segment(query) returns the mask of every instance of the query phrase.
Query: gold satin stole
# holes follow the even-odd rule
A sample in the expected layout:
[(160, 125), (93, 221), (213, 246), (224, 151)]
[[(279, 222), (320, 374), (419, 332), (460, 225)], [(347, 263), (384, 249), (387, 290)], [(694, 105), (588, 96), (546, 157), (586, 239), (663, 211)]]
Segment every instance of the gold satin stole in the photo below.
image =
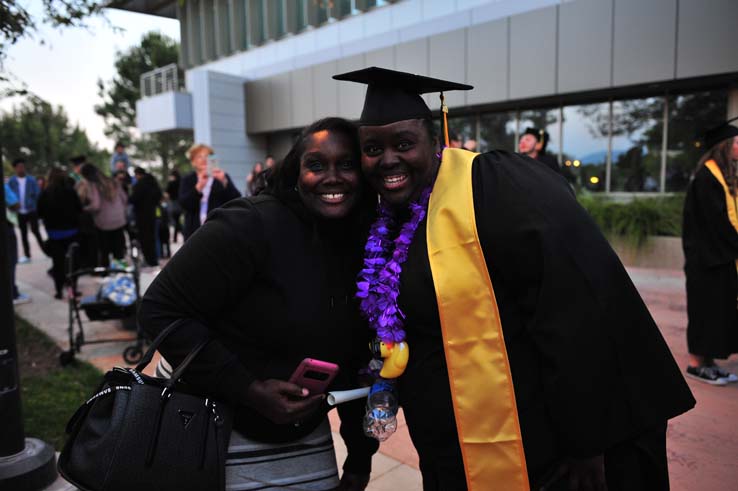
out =
[(497, 303), (478, 236), (474, 209), (472, 179), (472, 163), (477, 154), (463, 150), (447, 148), (429, 202), (427, 226), (428, 254), (436, 293), (453, 404), (468, 487), (470, 491), (495, 489), (514, 490), (529, 490), (529, 484), (512, 380)]

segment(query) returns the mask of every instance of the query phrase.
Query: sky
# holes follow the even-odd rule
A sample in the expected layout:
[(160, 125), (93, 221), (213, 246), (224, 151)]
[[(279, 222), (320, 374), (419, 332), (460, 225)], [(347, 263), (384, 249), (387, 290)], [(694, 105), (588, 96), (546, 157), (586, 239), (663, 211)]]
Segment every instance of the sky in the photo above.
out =
[[(145, 33), (156, 30), (178, 41), (180, 23), (176, 20), (110, 9), (106, 9), (106, 16), (112, 25), (121, 28), (123, 32), (116, 32), (101, 18), (88, 19), (88, 29), (76, 28), (55, 29), (41, 25), (32, 38), (25, 38), (9, 49), (4, 69), (27, 84), (28, 90), (52, 104), (63, 106), (72, 124), (78, 123), (86, 132), (89, 138), (103, 148), (111, 149), (113, 142), (103, 134), (104, 120), (94, 113), (94, 105), (100, 102), (97, 92), (97, 79), (108, 81), (115, 76), (114, 62), (115, 54), (137, 44)], [(6, 111), (21, 101), (17, 98), (0, 100), (0, 111)], [(40, 0), (31, 0), (24, 3), (33, 15), (40, 11)]]

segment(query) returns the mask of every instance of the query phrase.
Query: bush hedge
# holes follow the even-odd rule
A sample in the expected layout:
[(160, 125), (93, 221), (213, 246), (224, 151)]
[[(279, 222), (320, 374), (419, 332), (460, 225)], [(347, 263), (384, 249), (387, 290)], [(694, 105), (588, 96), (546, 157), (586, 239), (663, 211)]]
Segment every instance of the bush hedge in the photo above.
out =
[(644, 244), (649, 236), (681, 236), (682, 216), (684, 197), (683, 193), (662, 197), (635, 198), (631, 201), (626, 203), (612, 201), (606, 197), (590, 194), (578, 196), (580, 204), (587, 210), (606, 236), (611, 237), (621, 237), (636, 246), (640, 246)]

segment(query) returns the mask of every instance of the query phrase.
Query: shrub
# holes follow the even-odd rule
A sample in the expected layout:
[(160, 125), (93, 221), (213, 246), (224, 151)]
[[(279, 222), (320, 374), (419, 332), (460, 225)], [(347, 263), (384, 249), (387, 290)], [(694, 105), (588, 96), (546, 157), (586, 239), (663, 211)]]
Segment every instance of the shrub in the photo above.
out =
[(631, 202), (623, 203), (611, 201), (607, 197), (588, 194), (579, 197), (580, 204), (587, 210), (606, 236), (623, 238), (635, 246), (640, 247), (645, 243), (648, 237), (653, 235), (670, 236), (681, 236), (682, 213), (684, 198), (684, 194), (677, 194), (663, 197), (645, 198), (634, 198)]

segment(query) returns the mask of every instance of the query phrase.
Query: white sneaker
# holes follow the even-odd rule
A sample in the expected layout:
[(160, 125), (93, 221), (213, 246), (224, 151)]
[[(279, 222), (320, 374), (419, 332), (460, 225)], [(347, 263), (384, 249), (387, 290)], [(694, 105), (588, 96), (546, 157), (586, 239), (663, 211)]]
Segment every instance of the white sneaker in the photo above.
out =
[(711, 365), (717, 376), (729, 383), (733, 383), (738, 382), (738, 375), (728, 371), (716, 365)]
[(18, 259), (18, 264), (26, 264), (31, 262), (31, 258), (24, 256)]
[(17, 297), (13, 299), (13, 305), (19, 305), (28, 303), (32, 302), (32, 298), (28, 295), (21, 293), (17, 296)]

